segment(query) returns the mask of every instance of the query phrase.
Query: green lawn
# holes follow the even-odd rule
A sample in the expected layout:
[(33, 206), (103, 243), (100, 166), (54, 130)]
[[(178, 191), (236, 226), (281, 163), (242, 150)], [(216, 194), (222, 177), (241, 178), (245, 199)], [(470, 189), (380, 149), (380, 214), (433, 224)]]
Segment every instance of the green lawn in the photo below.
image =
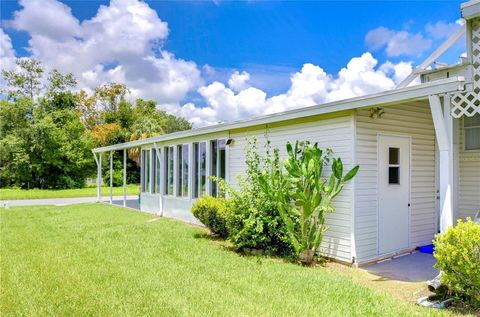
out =
[[(97, 193), (97, 187), (85, 187), (87, 188), (76, 189), (54, 190), (49, 190), (33, 189), (29, 190), (17, 189), (0, 189), (0, 200), (34, 199), (51, 198), (59, 198), (82, 197), (96, 197)], [(137, 195), (139, 191), (139, 184), (129, 184), (127, 187), (127, 195)], [(113, 195), (118, 196), (123, 196), (123, 187), (113, 187)], [(102, 189), (102, 196), (109, 196), (110, 192), (109, 187), (104, 186)]]
[(148, 222), (154, 216), (102, 204), (86, 204), (65, 206), (14, 207), (0, 210), (1, 270), (0, 315), (46, 316), (246, 316), (407, 316), (416, 315), (445, 316), (444, 312), (420, 308), (363, 286), (329, 268), (307, 268), (270, 258), (244, 257), (205, 237), (203, 229), (165, 218)]

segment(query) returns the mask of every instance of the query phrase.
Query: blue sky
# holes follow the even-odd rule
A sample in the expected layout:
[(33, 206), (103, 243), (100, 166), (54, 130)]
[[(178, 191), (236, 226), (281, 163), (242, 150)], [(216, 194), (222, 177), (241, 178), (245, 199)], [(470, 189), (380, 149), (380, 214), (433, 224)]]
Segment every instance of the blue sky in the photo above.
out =
[[(135, 0), (99, 1), (64, 1), (60, 3), (54, 0), (24, 0), (20, 2), (1, 1), (2, 41), (9, 37), (16, 57), (35, 55), (48, 67), (69, 71), (81, 77), (80, 84), (84, 88), (107, 81), (123, 80), (134, 88), (136, 95), (154, 99), (162, 106), (181, 115), (194, 115), (193, 122), (203, 124), (252, 116), (317, 103), (390, 88), (406, 72), (405, 65), (417, 65), (458, 26), (460, 1), (398, 2), (284, 2), (262, 1), (235, 2), (231, 1), (199, 2), (150, 1), (138, 4)], [(459, 43), (440, 61), (454, 63), (465, 49)], [(90, 43), (97, 44), (102, 40), (111, 52), (106, 57), (99, 53), (103, 46), (75, 55)], [(231, 116), (219, 115), (223, 106), (236, 113)], [(366, 88), (361, 83), (366, 77), (372, 80)], [(366, 75), (354, 79), (350, 73)], [(147, 23), (155, 28), (140, 29)], [(358, 58), (351, 66), (347, 67), (353, 58)], [(80, 61), (81, 65), (72, 65), (73, 61)], [(401, 72), (394, 65), (404, 66)], [(348, 68), (343, 75), (339, 73), (343, 68)]]

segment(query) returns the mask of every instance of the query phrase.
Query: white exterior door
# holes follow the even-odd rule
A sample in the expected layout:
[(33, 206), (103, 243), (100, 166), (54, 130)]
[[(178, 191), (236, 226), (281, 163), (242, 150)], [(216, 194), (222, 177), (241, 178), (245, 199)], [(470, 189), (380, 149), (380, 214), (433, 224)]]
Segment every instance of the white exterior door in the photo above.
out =
[(409, 223), (410, 195), (410, 138), (401, 136), (392, 136), (378, 135), (378, 179), (378, 238), (379, 254), (382, 255), (408, 248), (409, 244)]

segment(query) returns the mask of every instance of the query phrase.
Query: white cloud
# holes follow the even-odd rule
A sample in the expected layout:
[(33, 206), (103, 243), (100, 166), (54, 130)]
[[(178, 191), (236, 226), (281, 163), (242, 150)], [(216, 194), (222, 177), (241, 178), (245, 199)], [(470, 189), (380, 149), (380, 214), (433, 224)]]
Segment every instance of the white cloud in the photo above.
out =
[(374, 51), (384, 47), (388, 57), (397, 57), (403, 55), (420, 55), (431, 47), (433, 40), (425, 37), (422, 33), (419, 32), (414, 34), (407, 31), (396, 31), (383, 27), (379, 27), (368, 32), (365, 38), (365, 42), (368, 48)]
[[(100, 6), (95, 16), (87, 20), (79, 21), (73, 16), (69, 7), (55, 0), (21, 0), (22, 9), (17, 11), (8, 25), (30, 33), (29, 49), (33, 57), (40, 59), (49, 68), (57, 68), (64, 72), (73, 72), (77, 77), (81, 88), (93, 88), (105, 82), (115, 81), (128, 85), (134, 98), (139, 97), (156, 100), (161, 108), (187, 118), (196, 126), (249, 118), (296, 108), (316, 105), (331, 101), (363, 95), (391, 89), (411, 72), (411, 62), (392, 63), (388, 61), (382, 65), (369, 53), (351, 59), (347, 65), (336, 74), (329, 74), (319, 65), (305, 63), (300, 70), (291, 75), (289, 88), (283, 93), (271, 96), (254, 84), (256, 79), (247, 71), (221, 72), (225, 75), (220, 83), (216, 69), (205, 64), (201, 69), (194, 62), (182, 60), (164, 49), (163, 44), (169, 33), (168, 25), (146, 3), (135, 0), (112, 0), (109, 5)], [(374, 50), (384, 47), (394, 56), (406, 51), (400, 40), (405, 40), (418, 49), (425, 40), (422, 36), (380, 28), (366, 36), (366, 41)], [(14, 58), (14, 53), (9, 36), (2, 32), (0, 57)], [(196, 102), (205, 106), (199, 106), (192, 102), (181, 105), (187, 95), (196, 91), (202, 100)], [(217, 80), (205, 85), (205, 79), (216, 76)], [(68, 31), (61, 26), (68, 25)], [(55, 33), (54, 28), (61, 28)]]
[(11, 39), (8, 34), (7, 35), (1, 27), (0, 30), (0, 69), (10, 69), (14, 67), (15, 63), (15, 54), (11, 40)]
[[(188, 117), (195, 126), (202, 126), (227, 121), (249, 118), (267, 114), (279, 112), (291, 109), (316, 105), (331, 101), (349, 98), (391, 89), (412, 71), (411, 62), (401, 62), (396, 64), (389, 62), (377, 67), (378, 61), (369, 53), (365, 53), (359, 57), (354, 58), (336, 75), (327, 74), (321, 67), (308, 63), (303, 65), (302, 70), (291, 75), (291, 85), (286, 93), (270, 97), (262, 90), (252, 87), (241, 90), (237, 93), (230, 88), (219, 82), (214, 82), (209, 85), (201, 87), (198, 91), (206, 103), (206, 107), (196, 107), (192, 102), (182, 106), (166, 105), (162, 106), (170, 112)], [(230, 79), (235, 78), (235, 72)]]
[(101, 5), (93, 18), (80, 22), (73, 16), (69, 7), (55, 0), (24, 0), (20, 3), (24, 8), (14, 13), (14, 19), (7, 24), (19, 30), (27, 31), (30, 35), (29, 49), (34, 57), (40, 60), (49, 68), (56, 68), (64, 72), (72, 72), (78, 77), (80, 87), (92, 88), (106, 82), (114, 81), (123, 83), (130, 87), (134, 97), (152, 98), (161, 103), (176, 103), (185, 98), (188, 92), (197, 88), (203, 83), (199, 69), (195, 63), (176, 58), (173, 54), (162, 49), (162, 45), (169, 35), (168, 25), (158, 17), (157, 12), (143, 2), (135, 0), (112, 0), (108, 6)]
[(14, 13), (14, 19), (7, 24), (19, 30), (26, 31), (37, 36), (45, 36), (53, 39), (60, 40), (66, 39), (72, 36), (79, 35), (80, 31), (79, 21), (72, 15), (70, 7), (60, 2), (53, 0), (20, 0), (20, 5), (24, 7), (23, 9)]
[(228, 81), (228, 83), (229, 87), (236, 91), (240, 91), (247, 88), (249, 85), (248, 86), (248, 82), (250, 79), (250, 75), (248, 72), (244, 71), (243, 70), (240, 74), (238, 71), (234, 71), (234, 72), (231, 76), (231, 77)]
[(451, 35), (461, 26), (466, 22), (462, 19), (457, 20), (457, 21), (449, 23), (442, 21), (438, 21), (435, 23), (428, 23), (425, 28), (426, 32), (435, 39), (445, 39), (449, 37)]

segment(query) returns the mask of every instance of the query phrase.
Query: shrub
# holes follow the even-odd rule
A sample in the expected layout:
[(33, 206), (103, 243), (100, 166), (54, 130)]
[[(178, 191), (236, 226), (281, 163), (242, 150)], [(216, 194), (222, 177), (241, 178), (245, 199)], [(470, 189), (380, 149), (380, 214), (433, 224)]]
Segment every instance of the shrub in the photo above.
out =
[(434, 255), (438, 262), (435, 267), (443, 272), (440, 280), (456, 295), (464, 299), (467, 303), (472, 305), (477, 308), (480, 308), (480, 226), (469, 219), (465, 222), (459, 219), (456, 226), (448, 229), (445, 233), (437, 235), (434, 242), (435, 246), (435, 251)]
[(196, 201), (192, 208), (192, 212), (194, 216), (215, 234), (225, 239), (228, 235), (228, 231), (226, 226), (225, 205), (225, 198), (216, 198), (209, 196), (203, 196)]
[(273, 156), (267, 145), (266, 157), (260, 157), (257, 152), (256, 139), (248, 139), (246, 150), (246, 162), (247, 168), (245, 176), (239, 179), (239, 189), (234, 189), (223, 181), (219, 180), (221, 188), (226, 191), (229, 198), (227, 204), (227, 225), (229, 233), (229, 239), (232, 243), (237, 251), (246, 251), (246, 249), (260, 249), (269, 254), (290, 257), (294, 254), (294, 249), (290, 240), (289, 234), (274, 202), (261, 191), (259, 183), (259, 178), (262, 169), (268, 169), (272, 166), (278, 163), (278, 151), (274, 151)]
[[(113, 187), (116, 187), (123, 186), (123, 170), (118, 170), (114, 169), (112, 172), (113, 177), (112, 178), (112, 183)], [(108, 169), (103, 178), (104, 184), (108, 186), (110, 185), (110, 172)]]

